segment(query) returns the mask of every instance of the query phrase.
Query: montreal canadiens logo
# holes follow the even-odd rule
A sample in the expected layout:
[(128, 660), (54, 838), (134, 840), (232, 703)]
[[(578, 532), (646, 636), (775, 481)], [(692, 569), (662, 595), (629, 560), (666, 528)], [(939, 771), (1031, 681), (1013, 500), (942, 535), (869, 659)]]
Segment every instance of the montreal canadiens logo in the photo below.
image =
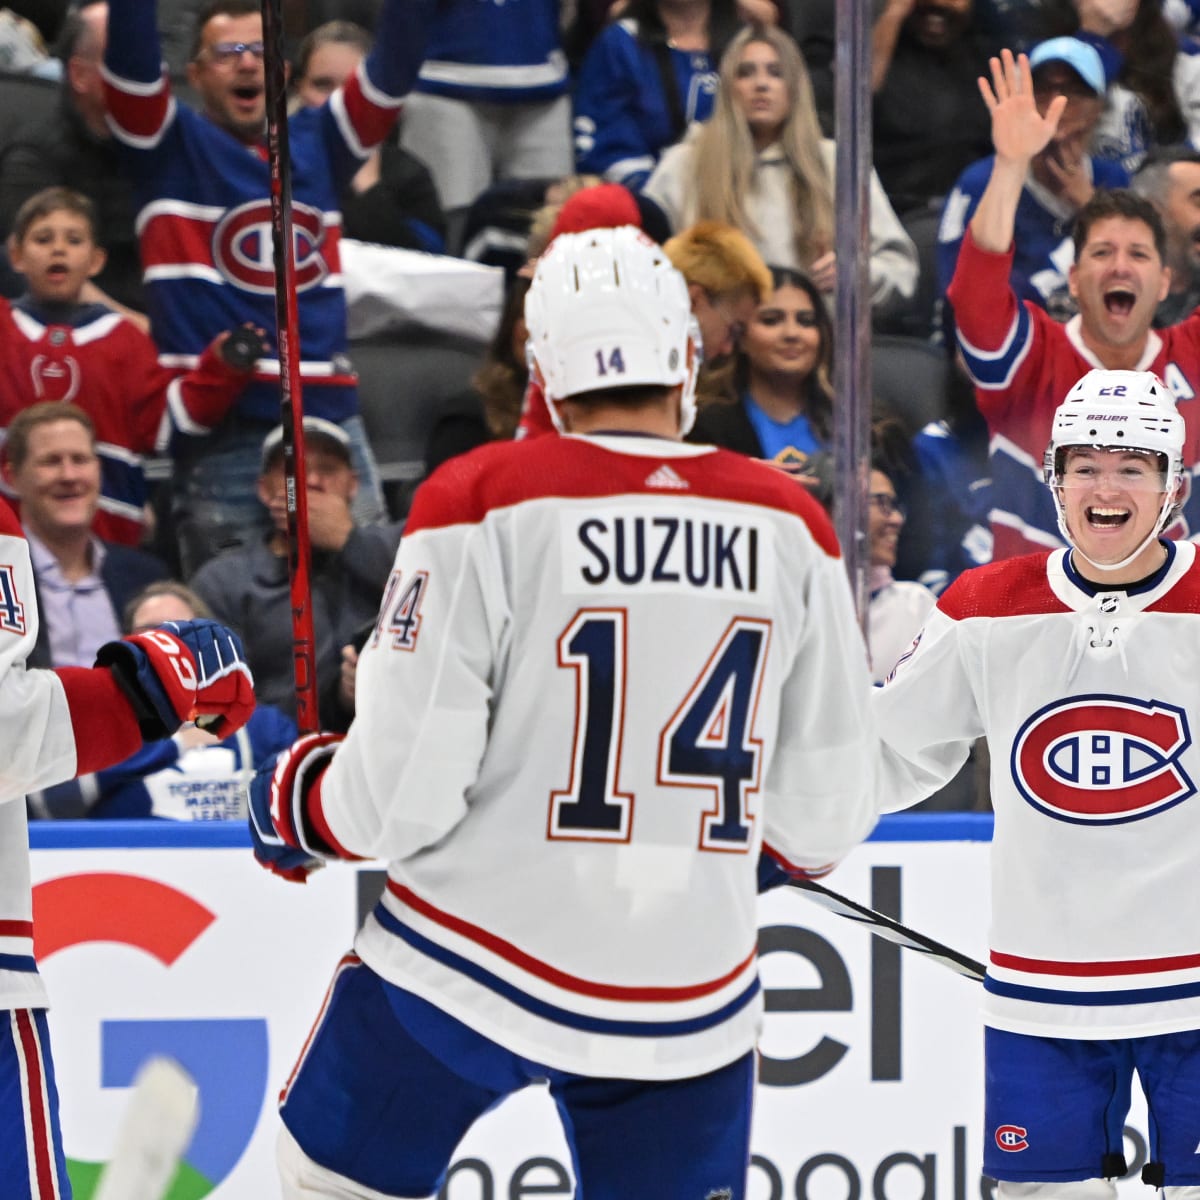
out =
[(1040, 710), (1022, 725), (1013, 746), (1011, 767), (1016, 788), (1031, 805), (1050, 817), (1074, 823), (1099, 825), (1122, 823), (1145, 818), (1190, 798), (1197, 790), (1179, 760), (1192, 741), (1185, 711), (1167, 703), (1110, 695), (1088, 695), (1061, 700)]
[(1016, 1125), (1007, 1124), (998, 1126), (995, 1132), (995, 1142), (999, 1149), (1006, 1152), (1019, 1152), (1028, 1148), (1027, 1133), (1026, 1128)]
[[(217, 225), (213, 234), (213, 260), (218, 270), (243, 290), (262, 294), (274, 294), (274, 271), (271, 208), (269, 201), (253, 201), (230, 210)], [(291, 208), (296, 289), (301, 292), (316, 286), (330, 273), (322, 252), (325, 232), (321, 211), (295, 202)]]

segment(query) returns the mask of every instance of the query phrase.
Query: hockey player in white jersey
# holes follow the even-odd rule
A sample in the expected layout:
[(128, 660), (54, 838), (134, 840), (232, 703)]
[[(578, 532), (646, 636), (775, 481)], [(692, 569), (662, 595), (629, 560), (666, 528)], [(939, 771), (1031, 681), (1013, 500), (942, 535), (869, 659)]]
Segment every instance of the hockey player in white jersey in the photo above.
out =
[(999, 562), (964, 573), (943, 595), (914, 646), (873, 698), (884, 746), (883, 792), (890, 808), (912, 805), (954, 775), (976, 737), (988, 737), (995, 818), (989, 965), (985, 986), (986, 1102), (983, 1169), (1004, 1197), (1104, 1200), (1117, 1194), (1113, 1178), (1125, 1172), (1122, 1132), (1135, 1074), (1147, 1096), (1150, 1116), (1146, 1182), (1174, 1197), (1200, 1195), (1200, 878), (1195, 854), (1200, 832), (1200, 756), (1191, 722), (1200, 720), (1200, 572), (1194, 543), (1161, 538), (1190, 483), (1182, 468), (1185, 428), (1169, 389), (1149, 372), (1093, 370), (1077, 383), (1056, 411), (1044, 468), (1068, 548)]
[(762, 846), (795, 873), (822, 874), (875, 824), (872, 764), (876, 756), (864, 651), (832, 529), (812, 497), (781, 473), (731, 452), (685, 443), (696, 363), (686, 284), (656, 245), (628, 226), (560, 236), (539, 262), (526, 307), (536, 371), (566, 436), (488, 446), (443, 465), (418, 491), (376, 627), (358, 664), (357, 717), (344, 740), (318, 733), (301, 740), (251, 789), (257, 854), (266, 866), (297, 879), (327, 858), (388, 859), (387, 890), (343, 964), (283, 1096), (280, 1159), (285, 1197), (434, 1197), (456, 1146), (477, 1116), (531, 1082), (546, 1080), (562, 1118), (581, 1197), (591, 1200), (741, 1199), (745, 1194), (760, 989), (756, 966), (756, 864)]
[(38, 637), (38, 611), (29, 549), (18, 519), (6, 502), (0, 499), (0, 1192), (6, 1200), (70, 1200), (46, 1012), (49, 1001), (35, 961), (25, 793), (114, 765), (141, 748), (145, 740), (170, 736), (185, 721), (198, 718), (221, 737), (231, 735), (246, 722), (254, 708), (253, 683), (237, 636), (213, 621), (174, 622), (101, 647), (96, 668), (26, 669), (25, 662)]

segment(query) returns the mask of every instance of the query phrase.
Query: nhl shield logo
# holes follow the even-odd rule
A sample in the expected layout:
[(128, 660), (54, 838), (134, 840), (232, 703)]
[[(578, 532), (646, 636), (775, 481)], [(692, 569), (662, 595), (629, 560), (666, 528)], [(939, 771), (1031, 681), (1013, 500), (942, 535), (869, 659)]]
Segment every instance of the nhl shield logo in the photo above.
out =
[(1113, 695), (1091, 695), (1060, 700), (1038, 711), (1024, 723), (1014, 741), (1010, 765), (1015, 786), (1028, 803), (1052, 818), (1074, 823), (1096, 825), (1124, 823), (1156, 814), (1191, 797), (1197, 789), (1179, 761), (1191, 742), (1187, 716), (1181, 708), (1167, 703)]

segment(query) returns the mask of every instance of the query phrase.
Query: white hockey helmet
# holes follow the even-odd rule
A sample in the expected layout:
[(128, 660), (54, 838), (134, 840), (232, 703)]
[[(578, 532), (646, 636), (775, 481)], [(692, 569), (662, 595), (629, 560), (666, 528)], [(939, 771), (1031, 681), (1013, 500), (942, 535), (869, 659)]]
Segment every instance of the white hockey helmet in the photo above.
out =
[(525, 306), (529, 351), (556, 426), (562, 427), (554, 402), (600, 390), (644, 385), (683, 386), (680, 433), (687, 433), (695, 417), (695, 379), (699, 358), (686, 283), (659, 246), (634, 226), (625, 226), (558, 235), (539, 260)]
[(1158, 455), (1162, 459), (1164, 498), (1158, 521), (1152, 533), (1138, 550), (1118, 564), (1092, 564), (1100, 569), (1115, 570), (1127, 564), (1162, 531), (1182, 503), (1183, 455), (1185, 424), (1170, 390), (1156, 374), (1146, 371), (1092, 369), (1075, 384), (1054, 414), (1050, 441), (1043, 459), (1043, 476), (1054, 496), (1060, 530), (1067, 541), (1075, 545), (1066, 525), (1064, 505), (1060, 491), (1066, 449), (1074, 447), (1092, 447), (1100, 449), (1121, 449)]

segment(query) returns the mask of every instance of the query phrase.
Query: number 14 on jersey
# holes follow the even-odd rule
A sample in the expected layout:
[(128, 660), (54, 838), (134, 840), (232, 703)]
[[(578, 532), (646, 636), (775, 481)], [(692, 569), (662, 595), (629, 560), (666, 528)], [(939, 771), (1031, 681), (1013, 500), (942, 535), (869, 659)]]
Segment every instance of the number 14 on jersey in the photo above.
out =
[[(738, 617), (730, 623), (692, 685), (658, 735), (657, 783), (709, 792), (713, 801), (699, 819), (698, 847), (711, 851), (745, 853), (751, 848), (753, 818), (749, 811), (750, 797), (760, 786), (762, 745), (753, 732), (771, 628), (769, 621)], [(627, 610), (615, 609), (580, 609), (558, 639), (559, 665), (575, 673), (576, 707), (570, 782), (565, 790), (551, 794), (548, 835), (552, 839), (628, 842), (631, 838), (636, 796), (620, 790), (620, 765), (626, 737), (645, 736), (645, 731), (626, 729)]]

